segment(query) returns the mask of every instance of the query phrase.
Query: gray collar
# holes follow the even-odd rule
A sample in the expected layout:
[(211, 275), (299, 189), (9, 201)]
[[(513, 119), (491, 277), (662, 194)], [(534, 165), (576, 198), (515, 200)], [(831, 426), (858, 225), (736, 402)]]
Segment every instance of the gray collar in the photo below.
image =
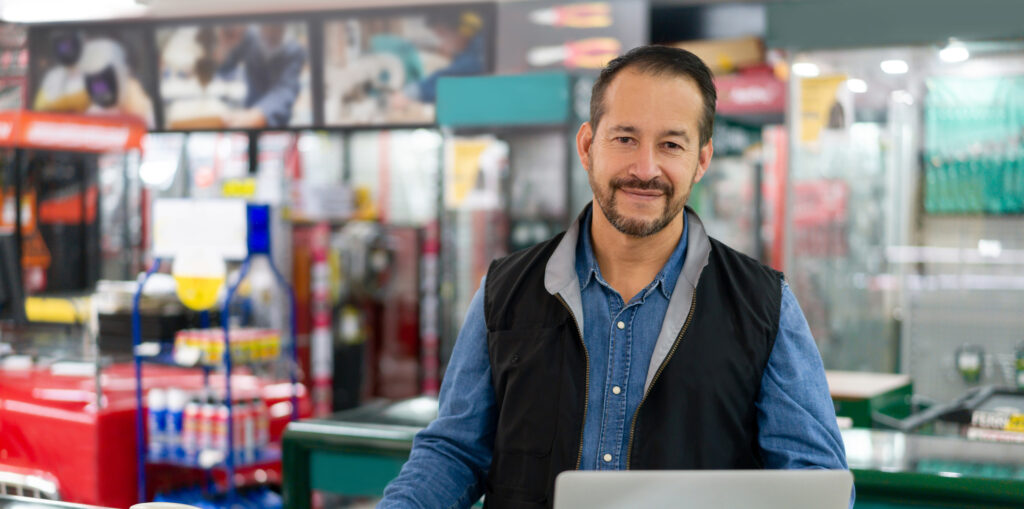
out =
[[(710, 241), (703, 224), (695, 212), (687, 206), (685, 210), (689, 223), (686, 258), (667, 310), (649, 366), (645, 388), (649, 388), (655, 373), (667, 356), (688, 315), (700, 276), (709, 259), (711, 248)], [(576, 247), (580, 232), (582, 219), (587, 211), (586, 207), (566, 232), (546, 264), (544, 280), (546, 290), (553, 295), (560, 295), (567, 305), (576, 321), (581, 333), (585, 331), (581, 292), (575, 268)]]

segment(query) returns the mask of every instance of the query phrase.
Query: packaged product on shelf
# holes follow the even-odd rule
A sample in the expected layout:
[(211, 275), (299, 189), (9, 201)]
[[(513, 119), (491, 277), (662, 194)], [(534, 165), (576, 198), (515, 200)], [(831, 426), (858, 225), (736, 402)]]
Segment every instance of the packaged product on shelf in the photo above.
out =
[(205, 340), (204, 344), (207, 350), (209, 359), (208, 364), (219, 364), (223, 362), (224, 347), (223, 334), (222, 329), (208, 329), (204, 331)]
[(217, 405), (213, 425), (213, 444), (212, 449), (221, 453), (226, 456), (228, 449), (228, 406), (222, 399)]
[(199, 423), (199, 445), (197, 453), (197, 458), (200, 451), (213, 450), (215, 445), (214, 436), (214, 422), (216, 418), (217, 408), (214, 398), (208, 394), (201, 407)]
[(192, 398), (186, 405), (183, 414), (182, 441), (182, 446), (184, 457), (186, 463), (192, 463), (196, 461), (200, 449), (201, 439), (201, 418), (202, 406), (199, 398)]
[(153, 388), (149, 390), (147, 397), (148, 413), (148, 453), (151, 458), (155, 459), (159, 459), (164, 457), (166, 453), (166, 441), (165, 437), (166, 433), (167, 397), (163, 389)]
[[(280, 333), (274, 329), (237, 328), (231, 330), (229, 339), (233, 364), (240, 364), (269, 361), (277, 358), (280, 354)], [(182, 330), (177, 333), (175, 341), (175, 349), (198, 349), (200, 363), (206, 365), (217, 365), (224, 361), (224, 334), (223, 329), (217, 328), (209, 329), (194, 329)], [(191, 356), (179, 356), (184, 359)]]
[(167, 399), (165, 432), (166, 442), (166, 455), (179, 460), (184, 459), (183, 438), (184, 414), (185, 408), (188, 402), (188, 395), (185, 391), (175, 388), (167, 390)]
[(231, 332), (230, 339), (230, 343), (232, 362), (237, 364), (241, 364), (257, 359), (250, 359), (248, 352), (248, 344), (252, 339), (253, 335), (253, 331), (249, 329), (238, 329)]
[(248, 417), (249, 407), (245, 400), (234, 403), (233, 408), (233, 448), (236, 465), (248, 463), (249, 458), (245, 453), (245, 421)]

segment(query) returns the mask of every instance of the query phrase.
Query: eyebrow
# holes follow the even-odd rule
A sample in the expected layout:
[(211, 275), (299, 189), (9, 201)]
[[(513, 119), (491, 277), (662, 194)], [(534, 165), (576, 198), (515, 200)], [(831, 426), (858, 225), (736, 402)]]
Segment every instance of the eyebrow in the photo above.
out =
[[(639, 131), (636, 127), (629, 125), (616, 125), (611, 127), (610, 128), (610, 132), (615, 133), (617, 132), (634, 134)], [(666, 130), (661, 133), (662, 136), (677, 136), (683, 138), (685, 142), (690, 143), (690, 136), (686, 130)]]

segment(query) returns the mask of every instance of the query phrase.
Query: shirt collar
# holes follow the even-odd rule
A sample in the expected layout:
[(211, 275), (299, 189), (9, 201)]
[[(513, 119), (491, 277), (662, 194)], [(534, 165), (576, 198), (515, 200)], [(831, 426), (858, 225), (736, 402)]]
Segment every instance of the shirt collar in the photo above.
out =
[[(602, 276), (592, 248), (590, 232), (592, 213), (592, 206), (588, 206), (583, 215), (579, 237), (577, 243), (575, 267), (581, 290), (585, 289), (590, 283), (596, 280), (600, 284), (608, 286)], [(688, 216), (683, 210), (684, 224), (684, 230), (677, 245), (669, 259), (643, 293), (647, 294), (649, 290), (655, 286), (659, 287), (666, 299), (670, 299), (676, 285), (686, 257), (688, 233)]]

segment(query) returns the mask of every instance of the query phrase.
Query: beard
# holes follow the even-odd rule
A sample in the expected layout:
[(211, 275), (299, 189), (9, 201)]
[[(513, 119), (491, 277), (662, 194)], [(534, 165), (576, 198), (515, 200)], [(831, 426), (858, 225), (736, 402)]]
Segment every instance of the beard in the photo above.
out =
[[(646, 181), (641, 180), (635, 177), (624, 177), (613, 179), (606, 188), (599, 185), (595, 180), (592, 171), (588, 171), (588, 177), (596, 202), (608, 220), (619, 232), (638, 238), (648, 237), (659, 232), (675, 219), (684, 208), (696, 179), (696, 169), (687, 189), (677, 193), (671, 184), (657, 178)], [(626, 216), (618, 210), (616, 199), (616, 192), (622, 189), (633, 190), (657, 190), (662, 192), (665, 202), (660, 216), (649, 220)]]

